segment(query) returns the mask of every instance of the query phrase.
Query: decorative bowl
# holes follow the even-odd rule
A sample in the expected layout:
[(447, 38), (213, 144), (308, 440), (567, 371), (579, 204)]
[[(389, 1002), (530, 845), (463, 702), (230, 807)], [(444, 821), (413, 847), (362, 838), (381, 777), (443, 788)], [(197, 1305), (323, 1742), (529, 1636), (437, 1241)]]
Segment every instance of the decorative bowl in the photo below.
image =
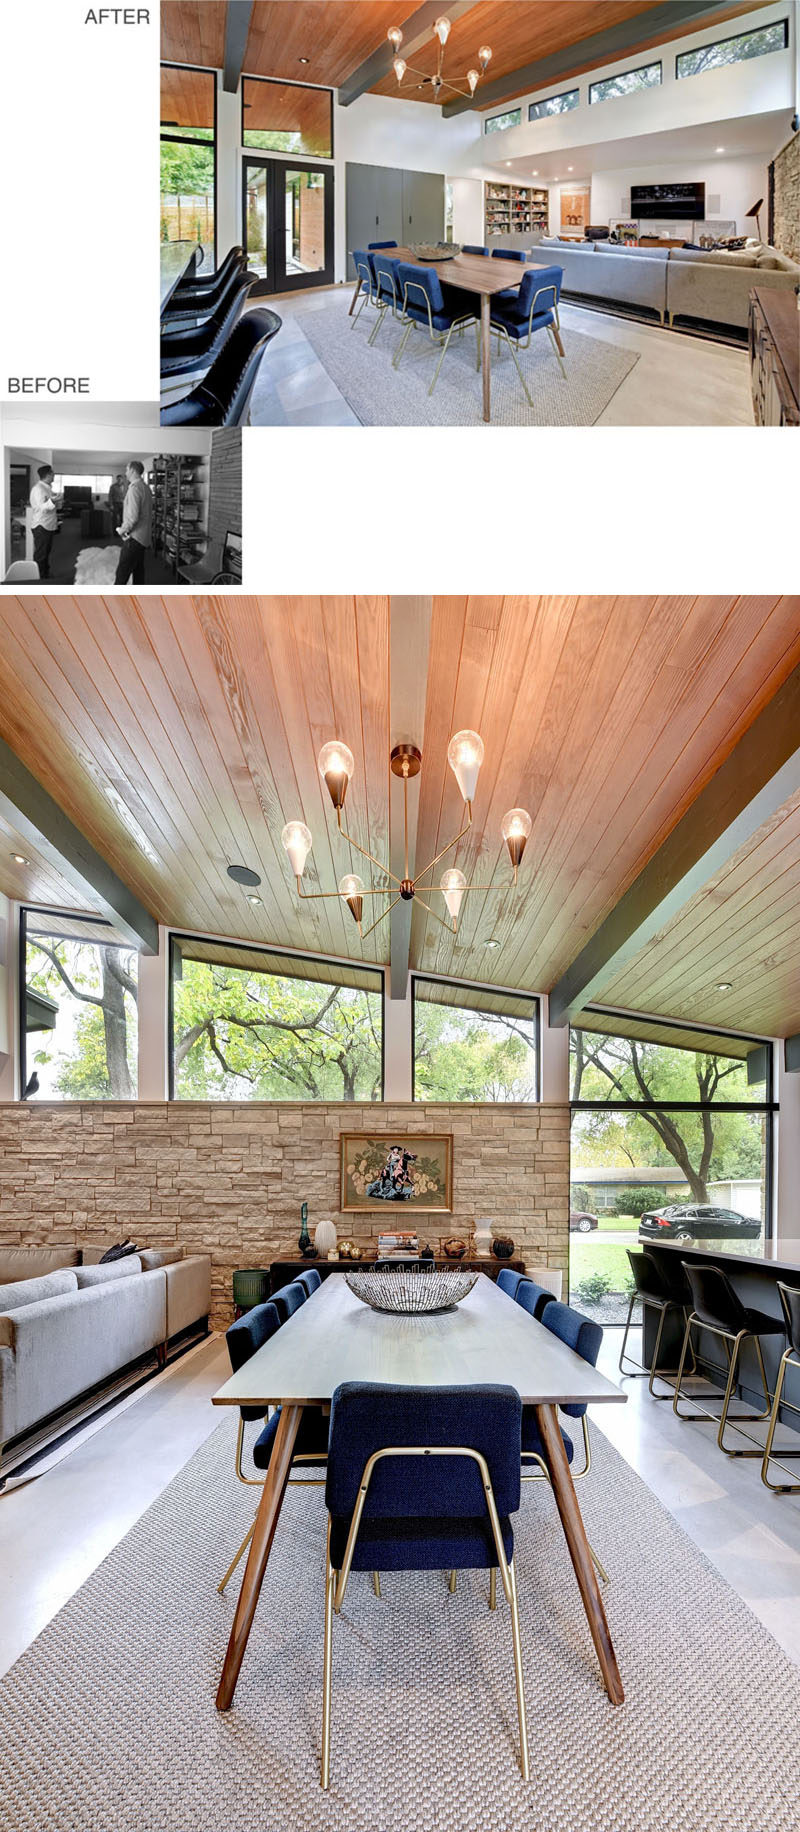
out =
[(492, 1252), (495, 1258), (502, 1260), (510, 1259), (513, 1255), (515, 1242), (509, 1237), (497, 1237), (492, 1242)]
[(462, 252), (461, 245), (453, 243), (424, 243), (411, 245), (411, 252), (420, 260), (432, 262), (442, 262), (451, 260)]
[(404, 1269), (399, 1267), (380, 1271), (369, 1271), (344, 1274), (349, 1288), (361, 1302), (378, 1311), (409, 1315), (431, 1314), (453, 1308), (466, 1297), (476, 1283), (479, 1274), (448, 1269)]
[(452, 1237), (443, 1242), (443, 1251), (445, 1256), (450, 1259), (459, 1260), (465, 1256), (467, 1249), (466, 1243), (462, 1238)]

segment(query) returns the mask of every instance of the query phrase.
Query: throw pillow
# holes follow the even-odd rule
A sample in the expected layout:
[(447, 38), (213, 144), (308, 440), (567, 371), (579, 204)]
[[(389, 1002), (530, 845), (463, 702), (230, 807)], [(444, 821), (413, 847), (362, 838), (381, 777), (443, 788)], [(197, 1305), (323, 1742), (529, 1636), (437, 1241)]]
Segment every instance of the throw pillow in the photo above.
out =
[(101, 1257), (99, 1264), (105, 1264), (131, 1255), (137, 1252), (136, 1244), (129, 1239), (108, 1249)]

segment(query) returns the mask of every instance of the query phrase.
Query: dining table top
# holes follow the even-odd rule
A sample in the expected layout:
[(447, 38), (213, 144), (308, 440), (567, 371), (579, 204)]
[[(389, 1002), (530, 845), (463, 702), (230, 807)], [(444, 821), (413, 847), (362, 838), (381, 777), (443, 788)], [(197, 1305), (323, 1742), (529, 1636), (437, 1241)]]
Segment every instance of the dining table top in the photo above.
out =
[(162, 317), (174, 292), (185, 277), (196, 271), (198, 255), (202, 258), (202, 251), (199, 244), (194, 240), (181, 240), (160, 244), (160, 309)]
[(411, 1316), (375, 1311), (355, 1296), (342, 1273), (328, 1277), (265, 1345), (231, 1376), (213, 1397), (214, 1405), (327, 1404), (342, 1382), (366, 1382), (415, 1386), (502, 1384), (516, 1388), (524, 1403), (543, 1405), (625, 1402), (626, 1394), (534, 1319), (481, 1272), (471, 1292), (455, 1308), (432, 1314)]
[(493, 256), (468, 255), (462, 252), (450, 259), (435, 261), (417, 256), (411, 248), (400, 247), (391, 249), (371, 251), (375, 254), (385, 253), (392, 261), (401, 261), (418, 267), (434, 269), (443, 284), (457, 285), (461, 290), (491, 297), (511, 286), (519, 287), (526, 271), (543, 271), (549, 263), (520, 262)]

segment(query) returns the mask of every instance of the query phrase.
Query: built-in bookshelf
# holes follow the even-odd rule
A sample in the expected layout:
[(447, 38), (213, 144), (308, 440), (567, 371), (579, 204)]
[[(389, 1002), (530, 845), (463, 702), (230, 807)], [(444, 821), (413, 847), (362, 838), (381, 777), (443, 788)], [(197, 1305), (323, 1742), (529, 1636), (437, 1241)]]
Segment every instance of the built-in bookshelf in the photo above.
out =
[(183, 566), (196, 564), (203, 556), (207, 542), (209, 489), (209, 462), (206, 456), (192, 454), (178, 455), (158, 455), (154, 460), (149, 480), (154, 499), (154, 551), (164, 554), (176, 571)]
[(525, 185), (487, 182), (485, 186), (485, 235), (524, 234), (537, 230), (547, 231), (549, 220), (549, 194), (547, 189)]

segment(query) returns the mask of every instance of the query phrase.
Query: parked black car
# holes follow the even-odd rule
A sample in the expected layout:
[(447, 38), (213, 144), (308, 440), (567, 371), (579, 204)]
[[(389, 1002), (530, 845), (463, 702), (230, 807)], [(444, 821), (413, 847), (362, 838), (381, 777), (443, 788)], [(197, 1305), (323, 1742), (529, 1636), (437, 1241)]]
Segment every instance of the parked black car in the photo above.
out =
[(755, 1239), (760, 1236), (762, 1225), (759, 1219), (723, 1207), (699, 1204), (672, 1204), (659, 1209), (645, 1211), (640, 1218), (639, 1242), (648, 1242), (654, 1240), (689, 1242), (700, 1239)]

